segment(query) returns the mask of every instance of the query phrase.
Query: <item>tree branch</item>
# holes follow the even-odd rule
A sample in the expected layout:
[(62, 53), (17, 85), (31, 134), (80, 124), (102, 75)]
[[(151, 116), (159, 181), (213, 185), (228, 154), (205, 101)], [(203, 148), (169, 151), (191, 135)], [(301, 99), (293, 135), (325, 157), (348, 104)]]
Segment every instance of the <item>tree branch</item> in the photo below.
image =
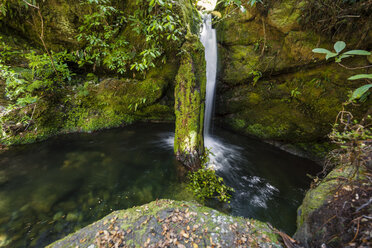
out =
[(372, 67), (372, 65), (365, 66), (359, 67), (349, 67), (344, 65), (340, 63), (336, 63), (339, 65), (344, 68), (349, 70), (353, 70), (364, 69)]
[(39, 10), (40, 9), (39, 6), (34, 5), (30, 3), (25, 0), (22, 1), (29, 6)]

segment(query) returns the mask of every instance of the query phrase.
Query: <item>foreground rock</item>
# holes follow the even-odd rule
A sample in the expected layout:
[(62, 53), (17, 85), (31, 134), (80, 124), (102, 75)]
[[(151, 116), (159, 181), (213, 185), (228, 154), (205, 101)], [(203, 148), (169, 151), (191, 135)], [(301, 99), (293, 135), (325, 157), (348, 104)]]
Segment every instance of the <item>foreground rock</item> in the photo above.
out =
[(356, 169), (351, 166), (340, 166), (331, 171), (318, 185), (307, 192), (302, 204), (298, 209), (297, 228), (294, 238), (298, 240), (306, 247), (321, 247), (323, 243), (328, 247), (372, 247), (372, 238), (370, 230), (372, 230), (372, 210), (371, 206), (372, 200), (372, 186), (371, 182), (372, 174), (372, 169), (370, 166), (362, 169), (357, 173)]
[(255, 220), (251, 220), (238, 217), (232, 217), (206, 207), (201, 206), (193, 203), (168, 200), (161, 200), (141, 206), (125, 210), (116, 211), (96, 222), (48, 246), (49, 248), (54, 247), (77, 247), (82, 248), (87, 247), (91, 248), (96, 247), (194, 247), (284, 247), (278, 240), (279, 235), (275, 234), (276, 230), (272, 228), (267, 224)]

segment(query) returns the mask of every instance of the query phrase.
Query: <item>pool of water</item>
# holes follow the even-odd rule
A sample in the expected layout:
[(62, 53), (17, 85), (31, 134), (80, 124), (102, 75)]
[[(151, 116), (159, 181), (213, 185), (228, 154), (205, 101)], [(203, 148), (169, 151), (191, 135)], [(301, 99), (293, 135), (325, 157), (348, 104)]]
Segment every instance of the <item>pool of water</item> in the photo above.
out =
[[(56, 137), (45, 142), (29, 145), (14, 147), (0, 154), (0, 246), (11, 247), (42, 247), (63, 236), (99, 219), (114, 210), (123, 209), (142, 204), (161, 198), (180, 199), (192, 199), (177, 174), (177, 164), (173, 156), (172, 139), (174, 126), (169, 124), (143, 124), (89, 134), (73, 134)], [(235, 189), (230, 206), (209, 203), (213, 206), (235, 215), (255, 218), (269, 222), (276, 227), (291, 234), (295, 229), (296, 210), (310, 181), (307, 177), (307, 173), (313, 174), (319, 169), (313, 162), (286, 153), (264, 143), (222, 130), (216, 130), (215, 135), (207, 138), (206, 143), (214, 155), (211, 159), (211, 164), (220, 176), (224, 177), (227, 184)]]

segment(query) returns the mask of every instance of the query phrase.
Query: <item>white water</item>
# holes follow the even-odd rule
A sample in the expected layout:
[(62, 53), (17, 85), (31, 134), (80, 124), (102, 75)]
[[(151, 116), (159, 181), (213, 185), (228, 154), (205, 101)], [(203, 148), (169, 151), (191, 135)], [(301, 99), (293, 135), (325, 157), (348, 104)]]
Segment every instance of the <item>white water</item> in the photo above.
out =
[(206, 70), (206, 76), (207, 80), (206, 89), (205, 114), (204, 119), (204, 137), (208, 137), (210, 133), (211, 125), (211, 121), (213, 113), (214, 98), (215, 92), (216, 79), (217, 69), (217, 47), (216, 30), (212, 28), (212, 19), (210, 14), (203, 16), (203, 26), (200, 35), (200, 39), (205, 48)]

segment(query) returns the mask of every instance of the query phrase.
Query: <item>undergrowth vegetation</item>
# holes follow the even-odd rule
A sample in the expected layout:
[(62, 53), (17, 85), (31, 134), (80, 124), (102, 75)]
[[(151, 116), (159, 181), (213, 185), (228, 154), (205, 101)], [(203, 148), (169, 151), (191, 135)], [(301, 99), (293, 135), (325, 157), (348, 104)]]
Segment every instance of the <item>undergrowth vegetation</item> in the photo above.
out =
[[(78, 41), (84, 42), (87, 45), (82, 49), (76, 52), (79, 65), (91, 64), (94, 72), (96, 67), (103, 65), (108, 69), (120, 74), (124, 74), (127, 70), (133, 70), (143, 73), (155, 66), (156, 60), (160, 59), (164, 64), (166, 61), (166, 54), (167, 46), (172, 46), (172, 42), (176, 46), (180, 45), (186, 31), (179, 15), (175, 10), (177, 3), (167, 0), (137, 0), (136, 4), (138, 7), (132, 14), (125, 16), (123, 11), (112, 6), (109, 0), (87, 0), (84, 4), (90, 5), (94, 9), (93, 13), (84, 16), (83, 24), (79, 28), (80, 33), (77, 37)], [(129, 32), (138, 37), (135, 43), (129, 41), (126, 34)]]
[(217, 199), (222, 202), (228, 202), (231, 197), (230, 192), (234, 192), (234, 189), (226, 185), (222, 177), (217, 176), (215, 170), (209, 167), (208, 168), (209, 156), (214, 155), (207, 149), (205, 153), (201, 159), (202, 163), (202, 167), (198, 170), (189, 172), (188, 177), (189, 183), (188, 181), (187, 189), (192, 192), (197, 199), (203, 203), (208, 199)]
[(346, 40), (353, 34), (354, 37), (358, 37), (358, 43), (361, 44), (368, 38), (368, 30), (370, 29), (370, 25), (372, 21), (370, 13), (372, 12), (372, 2), (369, 0), (307, 0), (306, 4), (303, 8), (300, 22), (303, 26), (317, 31), (327, 35), (332, 38), (335, 37)]
[[(371, 227), (370, 210), (372, 187), (372, 163), (372, 109), (368, 110), (360, 121), (356, 120), (351, 112), (345, 110), (346, 106), (362, 104), (366, 101), (370, 93), (369, 90), (372, 85), (369, 80), (372, 74), (358, 74), (347, 79), (351, 80), (363, 80), (368, 83), (358, 88), (351, 93), (349, 99), (343, 104), (342, 109), (337, 116), (335, 123), (328, 137), (331, 142), (337, 145), (338, 148), (331, 151), (326, 157), (323, 169), (318, 175), (323, 174), (324, 177), (332, 170), (338, 171), (339, 175), (332, 179), (337, 182), (329, 189), (329, 198), (326, 203), (319, 207), (311, 216), (313, 224), (313, 229), (317, 229), (310, 241), (310, 245), (315, 247), (324, 244), (331, 247), (369, 247), (371, 244), (369, 233)], [(356, 69), (342, 65), (342, 60), (355, 55), (370, 55), (370, 52), (362, 50), (354, 50), (342, 52), (346, 46), (345, 42), (339, 41), (334, 44), (334, 52), (323, 48), (315, 48), (313, 52), (325, 54), (327, 59), (335, 58), (335, 62), (345, 69)], [(330, 180), (326, 178), (322, 180), (315, 178), (313, 187), (317, 186), (321, 183), (330, 184)], [(371, 66), (368, 65), (357, 69), (366, 69)]]

